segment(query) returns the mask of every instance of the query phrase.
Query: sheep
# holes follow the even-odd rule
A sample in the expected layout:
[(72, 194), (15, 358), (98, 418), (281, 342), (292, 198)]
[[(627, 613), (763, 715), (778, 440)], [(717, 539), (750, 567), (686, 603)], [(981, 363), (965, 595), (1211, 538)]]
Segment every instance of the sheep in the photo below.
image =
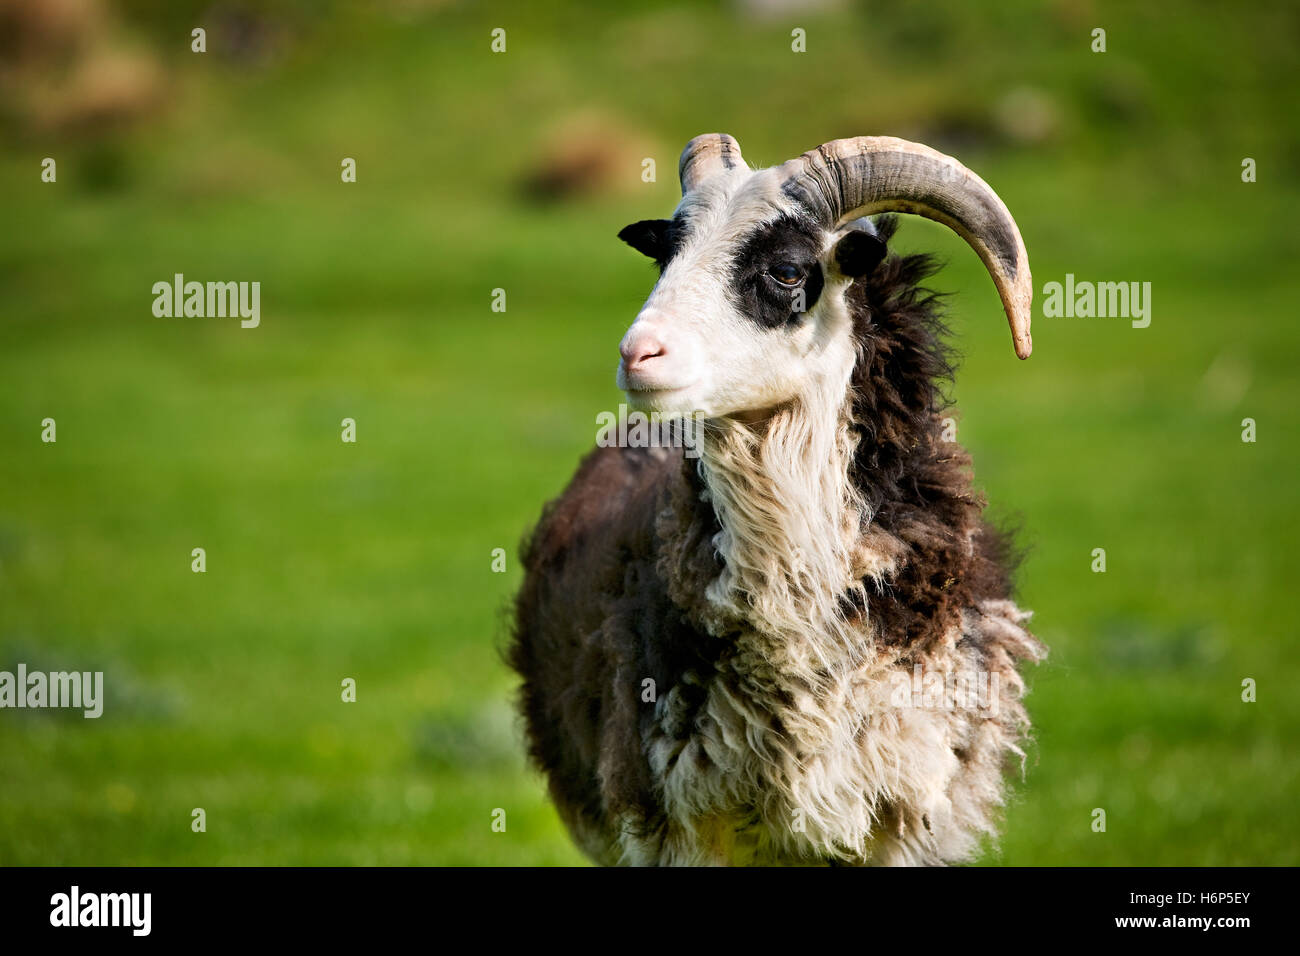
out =
[(698, 459), (672, 447), (597, 447), (525, 540), (508, 662), (521, 677), (519, 703), (531, 756), (576, 844), (596, 863), (634, 865), (940, 865), (968, 860), (997, 832), (1009, 763), (1024, 763), (1028, 723), (1020, 665), (1046, 655), (1011, 596), (1012, 550), (1006, 537), (984, 521), (967, 454), (945, 435), (943, 387), (954, 372), (935, 296), (919, 284), (936, 269), (929, 256), (888, 254), (898, 211), (948, 224), (981, 256), (999, 291), (1019, 358), (1030, 355), (1031, 278), (1020, 230), (993, 189), (957, 161), (923, 145), (887, 137), (838, 139), (779, 166), (751, 171), (732, 136), (711, 134), (690, 140), (679, 163), (682, 199), (671, 219), (634, 222), (618, 236), (658, 265), (659, 279), (620, 345), (617, 382), (632, 408), (699, 423)]

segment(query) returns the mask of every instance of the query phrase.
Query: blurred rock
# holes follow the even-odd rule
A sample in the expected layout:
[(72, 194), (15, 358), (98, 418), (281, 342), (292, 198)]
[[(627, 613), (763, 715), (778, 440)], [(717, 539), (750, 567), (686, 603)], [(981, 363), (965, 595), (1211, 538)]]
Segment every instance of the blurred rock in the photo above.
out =
[(994, 119), (1001, 134), (1012, 142), (1033, 145), (1045, 142), (1053, 136), (1059, 126), (1058, 111), (1053, 100), (1045, 91), (1035, 87), (1023, 86), (1011, 90), (1000, 98), (994, 109)]
[(135, 120), (153, 110), (162, 102), (167, 79), (159, 62), (151, 53), (126, 42), (104, 0), (0, 0), (0, 99), (8, 117), (20, 125), (41, 132), (71, 130), (97, 132)]
[(521, 186), (526, 196), (536, 202), (558, 201), (583, 196), (625, 192), (644, 185), (642, 178), (643, 161), (647, 158), (656, 160), (656, 181), (667, 175), (675, 182), (677, 153), (668, 154), (656, 150), (647, 138), (631, 131), (608, 117), (584, 114), (567, 117), (552, 133), (545, 136), (532, 164), (522, 175)]
[(93, 38), (103, 33), (105, 17), (101, 0), (0, 0), (0, 63), (8, 65), (36, 62), (50, 62), (76, 53), (89, 45)]

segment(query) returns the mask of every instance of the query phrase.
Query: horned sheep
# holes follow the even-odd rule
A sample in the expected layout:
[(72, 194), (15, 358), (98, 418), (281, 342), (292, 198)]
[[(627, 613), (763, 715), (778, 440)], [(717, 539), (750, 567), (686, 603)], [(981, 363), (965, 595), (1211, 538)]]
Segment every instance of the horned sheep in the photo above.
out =
[[(658, 263), (659, 279), (621, 343), (617, 380), (631, 407), (700, 423), (698, 459), (669, 447), (595, 449), (525, 542), (510, 661), (522, 678), (520, 698), (532, 759), (545, 773), (554, 802), (579, 846), (595, 861), (610, 864), (941, 864), (968, 860), (997, 828), (1009, 765), (1023, 760), (1028, 724), (1019, 665), (1045, 655), (1011, 596), (1011, 551), (1005, 537), (985, 521), (966, 453), (944, 432), (945, 386), (953, 371), (936, 297), (921, 284), (935, 269), (930, 257), (889, 253), (899, 211), (949, 225), (979, 254), (998, 288), (1019, 358), (1030, 355), (1031, 276), (1020, 231), (998, 195), (968, 168), (929, 147), (885, 136), (836, 140), (776, 167), (751, 171), (729, 135), (693, 138), (680, 158), (681, 201), (671, 219), (635, 222), (619, 237)], [(953, 705), (952, 683), (976, 674), (982, 693)]]

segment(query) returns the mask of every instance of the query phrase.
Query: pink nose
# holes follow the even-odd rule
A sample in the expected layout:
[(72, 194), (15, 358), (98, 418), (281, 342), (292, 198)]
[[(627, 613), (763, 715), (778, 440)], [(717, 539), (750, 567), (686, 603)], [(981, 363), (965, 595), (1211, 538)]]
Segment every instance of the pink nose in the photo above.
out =
[(636, 370), (639, 366), (648, 364), (651, 359), (663, 357), (666, 353), (666, 349), (658, 339), (651, 335), (642, 334), (620, 342), (620, 351), (624, 364), (625, 369), (629, 372)]

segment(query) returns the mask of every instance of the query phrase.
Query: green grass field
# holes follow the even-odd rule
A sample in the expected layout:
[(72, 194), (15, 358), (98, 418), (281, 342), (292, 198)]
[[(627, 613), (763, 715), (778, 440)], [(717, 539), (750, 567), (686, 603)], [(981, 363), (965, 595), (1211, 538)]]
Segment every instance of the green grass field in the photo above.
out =
[[(582, 862), (522, 757), (510, 704), (513, 682), (500, 660), (519, 538), (595, 439), (597, 412), (617, 408), (616, 343), (652, 284), (653, 269), (613, 237), (628, 221), (668, 215), (676, 201), (676, 154), (693, 134), (730, 131), (751, 163), (776, 163), (830, 138), (867, 133), (909, 135), (954, 153), (996, 187), (1022, 226), (1036, 280), (1151, 281), (1152, 323), (1035, 317), (1034, 358), (1015, 361), (993, 287), (975, 256), (942, 227), (907, 218), (899, 243), (937, 252), (964, 363), (956, 387), (960, 432), (996, 514), (1022, 525), (1021, 595), (1052, 655), (1029, 676), (1036, 741), (989, 864), (1296, 864), (1300, 859), (1296, 626), (1298, 421), (1300, 201), (1293, 6), (1062, 4), (881, 4), (754, 22), (725, 7), (647, 4), (619, 16), (581, 6), (337, 5), (326, 18), (300, 3), (276, 13), (278, 47), (256, 63), (188, 50), (203, 4), (126, 3), (122, 30), (168, 71), (166, 102), (131, 125), (53, 132), (6, 118), (0, 145), (0, 668), (103, 670), (109, 697), (101, 720), (55, 711), (0, 711), (0, 864), (570, 864)], [(564, 122), (583, 115), (626, 133), (658, 161), (658, 182), (642, 184), (636, 160), (608, 188), (541, 203), (519, 188)], [(261, 327), (245, 331), (235, 319), (153, 317), (151, 285), (178, 272), (194, 279), (261, 281)], [(1048, 132), (1024, 139), (1000, 117), (1028, 99), (1045, 113)], [(809, 53), (790, 52), (791, 25), (807, 28)], [(507, 28), (508, 52), (491, 54), (489, 30)], [(340, 183), (342, 157), (357, 158), (358, 182)], [(39, 181), (44, 156), (58, 159), (57, 183)], [(1242, 157), (1258, 160), (1258, 182), (1241, 182)], [(1089, 50), (1092, 28), (1107, 29), (1107, 53)], [(510, 552), (506, 574), (491, 571), (493, 548)], [(342, 418), (357, 420), (357, 443), (340, 441)], [(207, 573), (191, 573), (194, 547), (207, 549)], [(1242, 702), (1242, 679), (1258, 681), (1258, 702)], [(57, 443), (40, 441), (44, 418), (57, 420)], [(1106, 549), (1107, 573), (1091, 572), (1093, 548)], [(490, 310), (492, 289), (507, 290), (507, 312)], [(340, 681), (351, 677), (358, 701), (340, 702)], [(193, 808), (206, 810), (207, 832), (191, 832)], [(1245, 417), (1257, 421), (1258, 441), (1240, 440)], [(506, 832), (492, 832), (493, 809), (507, 810)], [(1096, 807), (1107, 810), (1106, 833), (1090, 828)]]

